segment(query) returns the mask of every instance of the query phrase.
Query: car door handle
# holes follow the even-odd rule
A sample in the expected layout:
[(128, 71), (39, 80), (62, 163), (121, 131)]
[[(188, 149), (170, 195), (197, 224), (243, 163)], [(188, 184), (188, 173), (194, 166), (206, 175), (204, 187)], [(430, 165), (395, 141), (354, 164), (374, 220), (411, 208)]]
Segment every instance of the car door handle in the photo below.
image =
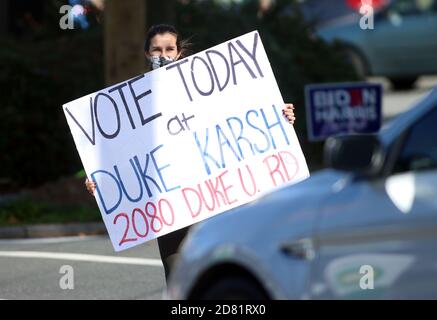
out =
[(298, 259), (310, 260), (314, 259), (315, 255), (315, 250), (314, 243), (313, 239), (309, 238), (303, 238), (298, 240), (290, 241), (285, 242), (280, 245), (280, 250), (285, 254)]

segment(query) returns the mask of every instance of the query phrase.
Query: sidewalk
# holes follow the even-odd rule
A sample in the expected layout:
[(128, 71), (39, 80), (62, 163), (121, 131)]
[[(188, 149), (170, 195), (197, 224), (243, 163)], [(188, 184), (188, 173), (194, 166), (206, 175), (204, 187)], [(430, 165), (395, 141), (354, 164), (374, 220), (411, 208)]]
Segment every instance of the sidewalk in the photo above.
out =
[(98, 235), (107, 234), (106, 228), (104, 224), (105, 223), (98, 222), (94, 223), (79, 223), (57, 224), (26, 225), (9, 227), (0, 227), (0, 239), (34, 238), (51, 237), (77, 236), (86, 235)]

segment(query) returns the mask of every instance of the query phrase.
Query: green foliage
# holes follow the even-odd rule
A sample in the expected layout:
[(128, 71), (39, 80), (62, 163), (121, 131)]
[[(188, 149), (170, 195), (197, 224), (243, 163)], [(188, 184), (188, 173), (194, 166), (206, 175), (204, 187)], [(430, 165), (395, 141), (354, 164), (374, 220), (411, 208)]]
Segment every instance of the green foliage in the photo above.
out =
[(0, 205), (0, 226), (7, 225), (39, 224), (50, 223), (86, 222), (92, 222), (101, 221), (101, 216), (98, 208), (86, 206), (70, 205), (70, 206), (40, 202), (29, 199), (20, 199), (6, 204)]
[(311, 169), (319, 169), (322, 165), (322, 143), (311, 143), (307, 142), (304, 94), (304, 88), (305, 84), (329, 82), (356, 81), (357, 77), (346, 61), (341, 49), (338, 45), (329, 45), (312, 35), (311, 26), (304, 21), (297, 5), (294, 1), (286, 0), (277, 0), (269, 10), (261, 14), (259, 10), (259, 0), (248, 0), (241, 3), (231, 3), (227, 6), (215, 1), (185, 1), (179, 4), (177, 26), (183, 36), (190, 36), (194, 46), (194, 53), (254, 30), (259, 32), (284, 100), (295, 105), (296, 120), (295, 127)]
[(60, 7), (49, 7), (48, 12), (56, 12), (58, 15), (52, 19), (48, 15), (48, 20), (52, 22), (51, 29), (45, 25), (37, 30), (30, 30), (26, 36), (19, 39), (0, 39), (0, 86), (3, 93), (0, 108), (0, 183), (0, 191), (9, 191), (18, 187), (39, 185), (45, 181), (55, 179), (60, 176), (76, 172), (81, 167), (78, 155), (69, 131), (62, 108), (62, 104), (104, 87), (102, 62), (103, 50), (101, 32), (98, 27), (87, 31), (69, 30), (60, 30), (58, 23)]
[(81, 170), (77, 171), (79, 172), (76, 172), (74, 176), (77, 178), (84, 179), (86, 178), (86, 174), (84, 169)]

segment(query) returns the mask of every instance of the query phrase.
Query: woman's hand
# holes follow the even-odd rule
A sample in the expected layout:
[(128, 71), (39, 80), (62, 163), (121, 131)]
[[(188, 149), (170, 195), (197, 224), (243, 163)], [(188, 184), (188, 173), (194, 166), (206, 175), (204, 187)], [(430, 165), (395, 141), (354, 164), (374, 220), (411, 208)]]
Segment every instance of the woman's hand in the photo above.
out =
[(287, 119), (289, 122), (289, 123), (293, 125), (295, 120), (294, 108), (293, 104), (286, 103), (284, 106), (283, 113), (283, 114)]
[(96, 183), (93, 181), (91, 181), (87, 179), (86, 178), (85, 183), (86, 188), (91, 195), (94, 195), (94, 193), (96, 189)]

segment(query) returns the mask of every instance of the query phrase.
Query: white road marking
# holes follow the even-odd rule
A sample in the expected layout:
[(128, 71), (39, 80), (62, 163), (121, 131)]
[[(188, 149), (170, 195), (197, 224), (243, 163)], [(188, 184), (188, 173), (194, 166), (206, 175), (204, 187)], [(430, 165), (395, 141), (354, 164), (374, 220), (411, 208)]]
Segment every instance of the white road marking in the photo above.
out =
[(85, 240), (89, 240), (110, 239), (105, 235), (97, 235), (95, 236), (77, 236), (61, 237), (39, 238), (35, 238), (13, 239), (0, 239), (0, 244), (48, 244), (57, 243), (76, 242)]
[(34, 251), (0, 251), (0, 257), (23, 258), (51, 259), (62, 260), (92, 262), (104, 263), (121, 264), (134, 265), (155, 266), (162, 267), (162, 262), (158, 259), (147, 259), (143, 258), (123, 257), (107, 256), (86, 254), (68, 253), (42, 252)]

